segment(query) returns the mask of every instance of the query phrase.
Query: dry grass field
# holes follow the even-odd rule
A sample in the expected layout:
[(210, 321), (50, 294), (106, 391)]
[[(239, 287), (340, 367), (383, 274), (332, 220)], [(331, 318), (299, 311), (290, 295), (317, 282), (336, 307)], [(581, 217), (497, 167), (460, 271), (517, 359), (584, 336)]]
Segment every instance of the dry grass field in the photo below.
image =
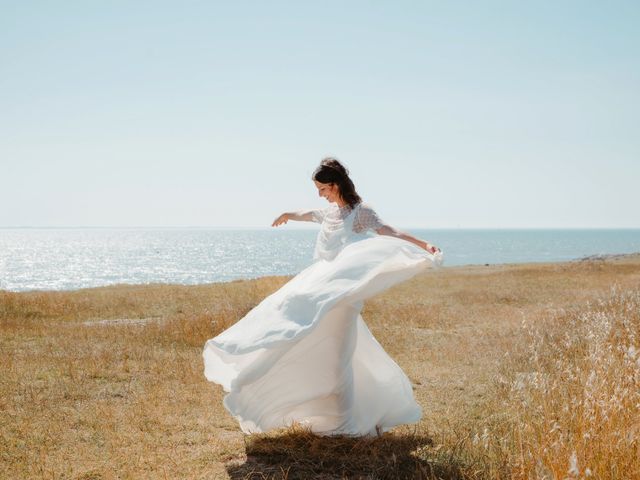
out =
[(376, 478), (509, 479), (567, 478), (640, 479), (640, 255), (602, 261), (449, 268), (430, 271), (367, 301), (362, 315), (376, 337), (409, 376), (425, 415), (419, 425), (401, 426), (377, 439), (320, 438), (297, 428), (245, 437), (222, 406), (223, 389), (204, 380), (201, 353), (205, 341), (236, 321), (261, 300), (289, 280), (285, 276), (198, 286), (155, 285), (106, 287), (65, 292), (0, 293), (0, 479), (218, 479), (303, 479)]

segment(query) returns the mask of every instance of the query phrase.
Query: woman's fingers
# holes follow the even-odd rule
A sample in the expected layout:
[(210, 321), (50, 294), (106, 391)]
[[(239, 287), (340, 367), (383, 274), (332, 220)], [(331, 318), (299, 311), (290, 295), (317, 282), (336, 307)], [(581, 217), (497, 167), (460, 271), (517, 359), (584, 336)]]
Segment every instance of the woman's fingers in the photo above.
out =
[(287, 223), (288, 219), (286, 215), (287, 214), (283, 214), (276, 218), (272, 224), (272, 226), (278, 226), (283, 223)]

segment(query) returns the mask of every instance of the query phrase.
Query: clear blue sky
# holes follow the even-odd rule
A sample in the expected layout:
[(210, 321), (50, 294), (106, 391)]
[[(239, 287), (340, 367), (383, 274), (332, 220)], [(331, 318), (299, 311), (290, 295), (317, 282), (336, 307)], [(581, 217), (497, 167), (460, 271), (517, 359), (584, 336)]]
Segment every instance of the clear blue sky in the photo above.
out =
[(0, 226), (267, 226), (283, 211), (325, 206), (309, 177), (323, 155), (336, 155), (348, 166), (361, 196), (390, 224), (398, 228), (489, 227), (640, 227), (640, 2), (581, 1), (501, 2), (354, 1), (344, 2), (87, 1), (0, 2)]

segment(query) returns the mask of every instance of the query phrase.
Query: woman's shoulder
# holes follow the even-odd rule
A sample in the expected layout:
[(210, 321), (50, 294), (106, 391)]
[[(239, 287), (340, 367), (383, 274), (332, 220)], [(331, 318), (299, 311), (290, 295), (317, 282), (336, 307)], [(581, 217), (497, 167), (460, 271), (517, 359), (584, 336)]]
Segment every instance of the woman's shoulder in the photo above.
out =
[(373, 205), (368, 202), (364, 201), (361, 201), (358, 205), (359, 210), (365, 212), (375, 212)]
[(312, 220), (313, 221), (317, 223), (321, 223), (330, 211), (329, 207), (323, 207), (319, 208), (315, 208), (308, 210), (311, 214)]
[(358, 206), (358, 212), (356, 216), (357, 217), (355, 222), (357, 225), (358, 230), (364, 230), (368, 229), (375, 230), (383, 226), (383, 222), (378, 215), (372, 205), (367, 202), (362, 201)]

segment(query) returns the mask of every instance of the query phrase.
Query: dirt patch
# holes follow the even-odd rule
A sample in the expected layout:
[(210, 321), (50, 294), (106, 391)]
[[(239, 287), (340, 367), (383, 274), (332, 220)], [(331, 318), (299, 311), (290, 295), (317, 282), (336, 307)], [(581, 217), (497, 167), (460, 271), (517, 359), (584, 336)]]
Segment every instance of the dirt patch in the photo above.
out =
[(100, 319), (90, 320), (82, 322), (82, 325), (89, 326), (118, 326), (120, 325), (125, 326), (136, 325), (143, 326), (152, 323), (160, 323), (164, 321), (164, 317), (147, 317), (145, 318), (127, 318), (105, 319)]

